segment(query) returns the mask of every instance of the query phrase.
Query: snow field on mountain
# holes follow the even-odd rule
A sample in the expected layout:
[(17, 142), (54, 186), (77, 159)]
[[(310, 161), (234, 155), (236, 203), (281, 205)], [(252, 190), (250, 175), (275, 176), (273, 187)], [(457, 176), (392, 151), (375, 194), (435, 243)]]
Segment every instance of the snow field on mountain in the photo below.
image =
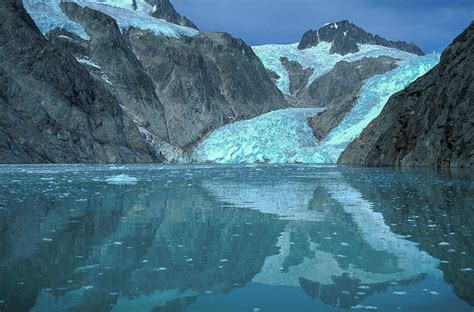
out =
[(308, 82), (308, 85), (318, 78), (332, 70), (336, 63), (343, 60), (351, 62), (365, 58), (384, 56), (389, 56), (404, 62), (414, 59), (417, 55), (391, 48), (375, 45), (359, 45), (359, 52), (343, 56), (339, 54), (331, 54), (330, 51), (332, 43), (324, 42), (320, 42), (317, 46), (302, 50), (297, 49), (298, 43), (286, 45), (278, 44), (271, 44), (252, 47), (257, 56), (260, 58), (266, 69), (272, 70), (281, 77), (277, 81), (277, 86), (284, 94), (289, 94), (289, 87), (290, 83), (288, 73), (280, 60), (281, 57), (286, 57), (290, 60), (300, 63), (304, 69), (311, 67), (314, 71)]

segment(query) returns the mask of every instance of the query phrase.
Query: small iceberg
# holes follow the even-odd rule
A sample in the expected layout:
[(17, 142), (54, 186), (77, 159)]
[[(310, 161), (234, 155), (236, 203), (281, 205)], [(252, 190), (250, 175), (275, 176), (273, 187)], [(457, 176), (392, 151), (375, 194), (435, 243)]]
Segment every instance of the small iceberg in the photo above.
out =
[(119, 175), (113, 176), (105, 180), (108, 184), (121, 185), (133, 185), (137, 183), (138, 181), (138, 179), (128, 175), (123, 174)]

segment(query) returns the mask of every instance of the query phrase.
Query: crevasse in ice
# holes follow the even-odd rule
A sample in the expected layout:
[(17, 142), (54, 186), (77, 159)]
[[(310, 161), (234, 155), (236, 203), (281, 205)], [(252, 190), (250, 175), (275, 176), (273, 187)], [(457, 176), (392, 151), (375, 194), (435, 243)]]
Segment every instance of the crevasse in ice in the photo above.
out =
[(316, 46), (303, 50), (297, 50), (298, 43), (286, 45), (280, 44), (271, 44), (252, 47), (257, 56), (259, 57), (266, 68), (273, 71), (281, 77), (277, 81), (277, 87), (284, 93), (289, 94), (289, 77), (287, 71), (280, 61), (280, 57), (287, 57), (290, 61), (295, 61), (301, 64), (303, 68), (312, 68), (314, 71), (307, 84), (309, 84), (332, 69), (336, 63), (342, 60), (350, 62), (362, 59), (368, 57), (389, 56), (398, 59), (402, 62), (408, 61), (417, 57), (417, 55), (391, 48), (375, 45), (359, 45), (360, 52), (350, 54), (343, 56), (339, 54), (331, 54), (330, 50), (332, 43), (322, 42)]
[[(132, 27), (153, 31), (155, 34), (173, 37), (192, 36), (196, 35), (198, 31), (194, 29), (170, 23), (163, 20), (155, 18), (149, 15), (154, 9), (143, 0), (137, 0), (137, 10), (132, 9), (132, 0), (72, 0), (68, 2), (74, 2), (84, 7), (88, 7), (101, 12), (114, 18), (121, 29)], [(54, 28), (63, 28), (80, 36), (85, 39), (89, 38), (86, 32), (82, 26), (68, 18), (62, 11), (59, 5), (62, 0), (24, 0), (24, 6), (44, 35)]]
[(414, 80), (428, 71), (439, 62), (439, 53), (425, 56), (413, 58), (390, 72), (372, 77), (366, 81), (352, 110), (347, 114), (339, 125), (335, 128), (320, 142), (316, 140), (308, 123), (308, 118), (317, 114), (320, 109), (308, 108), (296, 108), (280, 110), (268, 113), (249, 120), (235, 122), (215, 130), (208, 135), (197, 147), (193, 155), (194, 161), (201, 162), (230, 163), (250, 163), (259, 162), (282, 163), (335, 163), (340, 155), (350, 142), (352, 142), (371, 121), (378, 116), (391, 95), (401, 90)]

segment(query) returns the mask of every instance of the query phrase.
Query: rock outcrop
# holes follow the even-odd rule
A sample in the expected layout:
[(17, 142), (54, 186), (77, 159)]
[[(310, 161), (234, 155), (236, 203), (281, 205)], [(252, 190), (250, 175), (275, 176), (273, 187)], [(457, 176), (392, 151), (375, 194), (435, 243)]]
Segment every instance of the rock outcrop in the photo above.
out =
[(286, 107), (286, 102), (281, 93), (273, 83), (258, 57), (254, 54), (253, 50), (242, 41), (224, 33), (201, 32), (193, 37), (174, 38), (156, 35), (149, 31), (133, 28), (124, 32), (134, 52), (140, 60), (154, 84), (156, 93), (164, 104), (164, 110), (170, 137), (170, 143), (182, 147), (194, 144), (208, 132), (213, 129), (235, 120), (246, 119), (277, 109)]
[(381, 113), (342, 154), (338, 162), (342, 164), (349, 164), (375, 166), (399, 166), (410, 167), (414, 166), (445, 167), (465, 167), (472, 168), (474, 164), (474, 46), (474, 22), (460, 35), (451, 44), (442, 54), (440, 63), (429, 72), (412, 83), (404, 90), (392, 96)]
[(413, 43), (408, 43), (401, 41), (392, 41), (384, 39), (378, 35), (374, 35), (365, 31), (365, 30), (346, 20), (344, 20), (339, 22), (326, 24), (317, 30), (311, 30), (305, 33), (301, 39), (297, 49), (302, 50), (316, 46), (321, 42), (332, 42), (331, 52), (343, 55), (358, 52), (359, 50), (358, 44), (368, 44), (385, 46), (412, 53), (419, 55), (424, 55), (423, 51)]
[(334, 128), (341, 122), (347, 112), (351, 110), (357, 99), (358, 93), (361, 89), (365, 80), (375, 75), (382, 74), (397, 67), (397, 60), (384, 56), (376, 58), (367, 58), (353, 62), (342, 61), (337, 63), (333, 70), (327, 74), (316, 80), (309, 86), (306, 92), (307, 101), (312, 103), (318, 107), (326, 107), (326, 110), (311, 119), (310, 124), (317, 139), (321, 140)]
[(2, 117), (0, 121), (0, 162), (5, 163), (62, 163), (79, 162), (83, 163), (98, 162), (150, 162), (155, 161), (135, 124), (121, 109), (115, 97), (79, 63), (65, 50), (60, 49), (43, 36), (23, 7), (20, 0), (5, 0), (0, 3), (0, 108)]
[(144, 0), (153, 7), (153, 11), (151, 14), (153, 17), (165, 20), (172, 23), (184, 26), (193, 28), (198, 29), (198, 27), (190, 20), (186, 17), (179, 14), (169, 0)]
[(282, 64), (288, 72), (290, 85), (289, 88), (290, 94), (298, 96), (305, 91), (308, 84), (309, 79), (313, 73), (314, 70), (312, 68), (308, 68), (304, 69), (301, 64), (295, 61), (291, 61), (286, 57), (281, 57), (280, 60)]

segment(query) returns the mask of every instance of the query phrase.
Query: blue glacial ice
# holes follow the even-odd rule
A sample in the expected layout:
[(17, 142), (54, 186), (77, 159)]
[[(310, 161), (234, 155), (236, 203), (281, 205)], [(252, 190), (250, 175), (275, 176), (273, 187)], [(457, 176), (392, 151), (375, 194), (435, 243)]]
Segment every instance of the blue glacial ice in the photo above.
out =
[(315, 108), (290, 108), (267, 113), (250, 120), (239, 121), (222, 127), (214, 131), (203, 141), (198, 146), (193, 157), (198, 162), (233, 163), (271, 162), (276, 163), (311, 162), (306, 157), (319, 145), (308, 125), (308, 119), (322, 110)]
[(417, 55), (382, 46), (374, 45), (359, 45), (359, 52), (343, 56), (339, 54), (331, 54), (330, 50), (332, 43), (322, 42), (315, 47), (303, 50), (297, 50), (298, 43), (286, 45), (280, 44), (271, 44), (252, 47), (257, 56), (259, 57), (266, 68), (277, 73), (280, 77), (277, 81), (277, 87), (284, 93), (289, 94), (289, 78), (288, 73), (280, 61), (280, 57), (286, 57), (290, 60), (298, 62), (305, 68), (312, 68), (314, 71), (308, 82), (309, 84), (321, 76), (329, 72), (337, 62), (343, 60), (351, 62), (368, 57), (389, 56), (400, 60), (400, 62), (405, 62), (414, 59)]
[[(149, 5), (143, 0), (137, 0), (137, 10), (133, 10), (132, 5), (132, 0), (72, 0), (68, 2), (74, 2), (84, 7), (88, 7), (101, 12), (114, 18), (121, 29), (126, 29), (132, 27), (153, 31), (157, 35), (162, 35), (171, 37), (192, 36), (196, 35), (198, 31), (194, 29), (170, 23), (160, 19), (155, 18), (150, 15), (155, 9)], [(62, 0), (29, 0), (24, 2), (24, 6), (44, 35), (54, 28), (63, 28), (80, 36), (85, 39), (90, 39), (82, 26), (68, 18), (62, 11), (59, 5)]]
[(316, 140), (308, 123), (308, 118), (317, 114), (322, 109), (308, 108), (294, 108), (274, 111), (249, 120), (239, 121), (222, 127), (211, 132), (196, 148), (192, 157), (195, 162), (230, 163), (253, 163), (258, 162), (281, 163), (305, 163), (328, 164), (336, 163), (337, 159), (349, 143), (353, 141), (372, 120), (378, 116), (391, 95), (403, 89), (410, 83), (428, 71), (439, 62), (439, 53), (425, 56), (413, 58), (395, 69), (382, 75), (374, 76), (366, 81), (352, 110), (345, 116), (340, 124), (335, 128), (320, 143)]
[(69, 19), (62, 11), (59, 5), (61, 0), (25, 0), (23, 3), (25, 8), (32, 18), (42, 33), (45, 34), (55, 28), (62, 28), (68, 31), (76, 34), (84, 39), (90, 39), (83, 27), (79, 24)]

